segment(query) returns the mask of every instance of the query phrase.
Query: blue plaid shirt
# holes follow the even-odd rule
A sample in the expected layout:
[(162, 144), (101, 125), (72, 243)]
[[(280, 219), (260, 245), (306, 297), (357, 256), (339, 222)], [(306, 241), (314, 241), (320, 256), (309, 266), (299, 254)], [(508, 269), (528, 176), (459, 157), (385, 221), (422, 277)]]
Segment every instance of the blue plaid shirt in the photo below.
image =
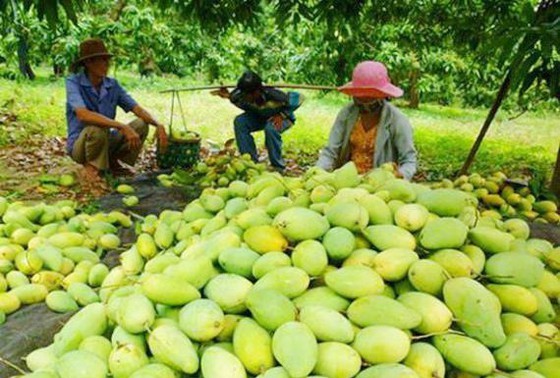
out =
[(111, 119), (115, 119), (117, 106), (121, 107), (126, 113), (131, 110), (138, 104), (120, 85), (116, 79), (104, 77), (99, 93), (93, 86), (85, 73), (80, 73), (71, 76), (66, 79), (66, 90), (67, 98), (66, 107), (67, 129), (68, 134), (67, 145), (67, 150), (70, 154), (76, 140), (85, 126), (77, 117), (75, 110), (79, 108), (86, 108), (91, 111), (101, 114)]

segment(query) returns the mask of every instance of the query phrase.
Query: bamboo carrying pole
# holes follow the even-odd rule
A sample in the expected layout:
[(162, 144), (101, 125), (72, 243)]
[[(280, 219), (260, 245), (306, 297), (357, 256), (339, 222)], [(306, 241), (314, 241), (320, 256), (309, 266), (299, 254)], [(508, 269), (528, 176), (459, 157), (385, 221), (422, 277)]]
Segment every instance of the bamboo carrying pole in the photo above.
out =
[[(264, 85), (264, 87), (287, 88), (299, 89), (320, 90), (336, 90), (338, 87), (330, 86), (309, 85), (305, 84), (272, 84), (270, 85)], [(180, 88), (176, 88), (160, 91), (160, 93), (181, 92), (189, 91), (206, 90), (210, 90), (224, 88), (234, 88), (237, 86), (234, 84), (227, 84), (223, 85), (199, 86)]]

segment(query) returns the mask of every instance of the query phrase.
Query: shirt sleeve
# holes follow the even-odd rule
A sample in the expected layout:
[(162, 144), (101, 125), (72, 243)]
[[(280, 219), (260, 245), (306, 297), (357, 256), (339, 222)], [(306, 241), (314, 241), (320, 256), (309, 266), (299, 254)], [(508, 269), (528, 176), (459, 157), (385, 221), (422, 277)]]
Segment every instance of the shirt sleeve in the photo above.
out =
[(406, 119), (403, 115), (399, 120), (396, 130), (395, 141), (398, 157), (398, 169), (405, 179), (411, 180), (417, 169), (417, 154), (414, 145), (412, 128), (407, 118)]
[(335, 168), (336, 161), (340, 153), (342, 147), (344, 136), (344, 126), (348, 115), (346, 109), (343, 109), (338, 115), (330, 132), (329, 138), (327, 146), (320, 151), (320, 154), (316, 165), (325, 170), (329, 171)]
[(67, 102), (72, 110), (76, 111), (75, 110), (79, 108), (86, 108), (86, 106), (82, 96), (80, 92), (80, 84), (71, 78), (66, 78), (66, 88)]
[(122, 108), (125, 112), (128, 112), (132, 110), (137, 104), (137, 103), (120, 85), (116, 80), (115, 84), (117, 92), (118, 98), (117, 102), (118, 106)]

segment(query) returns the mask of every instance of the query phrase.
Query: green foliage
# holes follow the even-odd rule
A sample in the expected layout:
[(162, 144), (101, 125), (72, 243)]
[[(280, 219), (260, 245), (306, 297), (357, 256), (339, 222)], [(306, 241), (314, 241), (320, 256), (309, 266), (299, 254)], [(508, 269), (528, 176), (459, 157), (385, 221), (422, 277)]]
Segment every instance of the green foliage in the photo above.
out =
[[(47, 63), (52, 65), (54, 74), (61, 75), (75, 59), (80, 40), (94, 36), (103, 38), (116, 56), (113, 63), (119, 68), (136, 69), (144, 75), (167, 73), (215, 82), (235, 80), (246, 66), (260, 72), (268, 82), (282, 81), (334, 85), (341, 85), (350, 79), (353, 67), (361, 60), (376, 59), (386, 63), (395, 82), (405, 90), (405, 97), (414, 107), (419, 102), (436, 102), (442, 104), (464, 104), (468, 106), (489, 106), (505, 73), (503, 66), (496, 56), (496, 49), (507, 49), (508, 43), (491, 44), (500, 35), (519, 41), (519, 33), (527, 31), (528, 11), (520, 11), (535, 1), (478, 0), (466, 2), (395, 0), (334, 1), (330, 0), (248, 1), (231, 0), (215, 2), (159, 0), (155, 3), (141, 0), (84, 2), (83, 8), (75, 8), (76, 1), (56, 1), (77, 11), (77, 22), (71, 23), (72, 13), (56, 12), (57, 22), (54, 28), (36, 16), (39, 8), (21, 5), (18, 11), (21, 26), (4, 16), (0, 28), (4, 37), (0, 42), (0, 76), (14, 77), (19, 40), (24, 33), (29, 43), (29, 59), (32, 64)], [(542, 69), (558, 68), (557, 47), (537, 42), (537, 52), (551, 57), (544, 66), (537, 61), (532, 67), (530, 76), (537, 78), (521, 84), (528, 89), (521, 108), (548, 97), (540, 88), (542, 81), (554, 82), (559, 75), (546, 76)], [(533, 30), (543, 42), (552, 31)], [(9, 11), (8, 1), (0, 0), (0, 15)], [(36, 0), (23, 3), (46, 4), (47, 0)], [(516, 105), (512, 99), (504, 105), (510, 108)], [(1, 56), (7, 61), (3, 67)]]

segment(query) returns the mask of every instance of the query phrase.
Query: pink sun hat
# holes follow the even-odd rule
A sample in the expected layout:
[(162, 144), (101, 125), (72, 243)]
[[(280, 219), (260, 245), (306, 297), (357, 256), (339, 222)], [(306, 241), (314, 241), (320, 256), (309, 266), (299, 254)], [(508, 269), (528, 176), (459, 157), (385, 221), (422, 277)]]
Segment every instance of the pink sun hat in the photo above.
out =
[(339, 92), (355, 97), (372, 97), (376, 98), (395, 97), (399, 97), (403, 95), (403, 90), (400, 88), (391, 84), (386, 67), (382, 63), (374, 61), (365, 61), (358, 64), (353, 71), (352, 81), (338, 88)]

